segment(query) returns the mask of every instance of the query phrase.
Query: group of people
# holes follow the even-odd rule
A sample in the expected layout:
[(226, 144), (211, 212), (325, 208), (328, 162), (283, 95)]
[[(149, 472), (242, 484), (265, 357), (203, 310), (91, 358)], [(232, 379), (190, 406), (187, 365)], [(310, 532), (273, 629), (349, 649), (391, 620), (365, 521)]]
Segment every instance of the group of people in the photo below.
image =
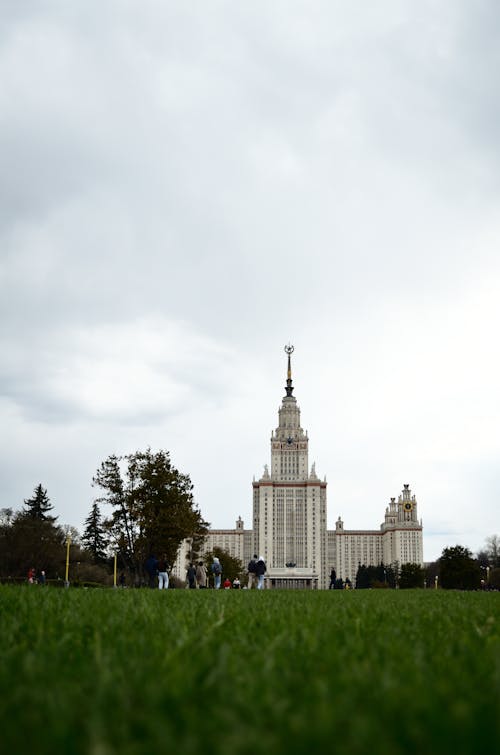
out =
[(248, 564), (248, 583), (247, 588), (251, 590), (254, 584), (256, 588), (260, 590), (264, 588), (264, 580), (266, 569), (266, 565), (263, 557), (255, 554)]
[[(169, 575), (170, 565), (165, 554), (160, 559), (156, 559), (155, 555), (150, 555), (144, 565), (149, 581), (150, 588), (169, 589)], [(186, 582), (189, 589), (207, 589), (209, 585), (209, 574), (203, 561), (190, 562), (186, 572)], [(264, 559), (254, 554), (248, 565), (248, 584), (243, 589), (263, 589), (266, 566)], [(228, 576), (222, 584), (223, 569), (219, 558), (214, 556), (210, 569), (210, 573), (213, 578), (214, 589), (221, 589), (221, 584), (224, 589), (242, 589), (241, 581), (236, 577), (231, 581)]]
[(37, 575), (35, 568), (31, 567), (28, 572), (27, 580), (29, 584), (37, 584), (46, 585), (46, 578), (45, 571), (41, 570), (40, 574)]

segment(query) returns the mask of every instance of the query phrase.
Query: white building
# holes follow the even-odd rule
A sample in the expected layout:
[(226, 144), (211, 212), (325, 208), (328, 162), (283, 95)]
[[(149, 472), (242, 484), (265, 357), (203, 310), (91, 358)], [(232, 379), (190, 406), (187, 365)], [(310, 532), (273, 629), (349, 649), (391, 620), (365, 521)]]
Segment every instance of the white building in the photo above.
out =
[[(327, 531), (327, 482), (318, 478), (314, 464), (309, 468), (308, 448), (310, 439), (300, 425), (300, 410), (293, 392), (291, 365), (292, 345), (284, 348), (288, 356), (286, 392), (278, 412), (278, 427), (272, 432), (270, 440), (271, 470), (265, 465), (263, 477), (253, 483), (253, 528), (247, 531), (240, 516), (234, 530), (210, 530), (205, 546), (206, 553), (216, 546), (227, 551), (246, 565), (254, 553), (263, 556), (267, 565), (266, 584), (272, 588), (328, 588), (330, 571), (334, 568), (338, 578), (349, 579), (354, 583), (358, 565), (367, 565), (417, 563), (423, 566), (422, 524), (417, 517), (417, 501), (406, 484), (398, 500), (391, 498), (379, 530), (345, 530), (342, 518), (337, 519), (335, 530)], [(181, 547), (174, 572), (185, 576), (185, 550)]]

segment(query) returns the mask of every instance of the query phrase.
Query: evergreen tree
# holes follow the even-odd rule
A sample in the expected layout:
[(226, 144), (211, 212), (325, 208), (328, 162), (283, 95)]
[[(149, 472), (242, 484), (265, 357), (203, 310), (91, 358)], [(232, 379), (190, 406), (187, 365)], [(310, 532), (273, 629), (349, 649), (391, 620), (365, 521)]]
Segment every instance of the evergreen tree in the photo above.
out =
[(472, 590), (478, 588), (480, 584), (480, 565), (472, 556), (470, 550), (462, 546), (458, 545), (454, 547), (445, 548), (442, 553), (440, 560), (440, 583), (443, 588), (450, 589)]
[(406, 563), (402, 565), (399, 583), (400, 589), (417, 588), (422, 588), (424, 584), (425, 573), (423, 567), (415, 563)]
[(24, 504), (27, 508), (25, 512), (25, 515), (32, 519), (51, 522), (55, 522), (57, 518), (49, 515), (48, 512), (52, 511), (53, 507), (47, 495), (47, 490), (43, 488), (40, 483), (35, 489), (32, 498), (24, 500)]
[(98, 505), (95, 501), (89, 515), (85, 521), (85, 529), (81, 539), (82, 543), (86, 550), (92, 553), (93, 559), (95, 563), (103, 562), (106, 558), (106, 550), (108, 543), (108, 539), (105, 527), (102, 522), (101, 513)]

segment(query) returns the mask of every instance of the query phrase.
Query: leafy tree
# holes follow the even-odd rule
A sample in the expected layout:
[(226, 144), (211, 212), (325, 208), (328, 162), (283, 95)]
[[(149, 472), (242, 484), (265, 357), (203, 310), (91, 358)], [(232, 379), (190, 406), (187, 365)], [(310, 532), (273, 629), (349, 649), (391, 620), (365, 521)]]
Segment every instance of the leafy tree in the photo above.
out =
[(207, 568), (207, 572), (210, 578), (210, 584), (213, 585), (213, 579), (211, 570), (211, 566), (214, 556), (219, 558), (222, 568), (223, 578), (229, 577), (231, 582), (237, 577), (241, 580), (242, 586), (246, 583), (246, 569), (241, 560), (234, 557), (227, 551), (214, 546), (213, 550), (206, 553), (200, 558), (205, 564)]
[(454, 547), (445, 548), (442, 553), (440, 560), (440, 583), (443, 588), (448, 589), (455, 589), (470, 590), (477, 589), (480, 584), (480, 568), (479, 564), (472, 556), (470, 550), (462, 546), (458, 545)]
[(85, 522), (85, 528), (81, 540), (83, 545), (92, 555), (94, 563), (103, 563), (106, 559), (106, 552), (108, 541), (108, 537), (107, 532), (102, 522), (101, 512), (97, 503), (95, 502), (92, 507), (91, 511)]
[(49, 515), (49, 512), (53, 510), (53, 507), (47, 495), (47, 490), (43, 488), (40, 483), (35, 489), (32, 498), (24, 500), (24, 503), (27, 508), (25, 512), (27, 516), (33, 519), (55, 522), (57, 518)]
[(392, 565), (385, 565), (382, 563), (376, 566), (372, 565), (368, 566), (359, 564), (355, 582), (357, 589), (366, 589), (376, 587), (388, 587), (395, 588), (399, 573), (399, 565), (396, 563)]
[(500, 536), (496, 535), (492, 535), (486, 538), (485, 548), (489, 561), (489, 565), (494, 568), (500, 567)]
[(399, 580), (399, 586), (401, 589), (418, 588), (422, 588), (424, 585), (425, 572), (420, 564), (412, 563), (406, 563), (401, 566), (401, 572)]
[(142, 574), (143, 565), (148, 555), (165, 553), (170, 563), (174, 563), (179, 546), (183, 539), (188, 538), (195, 542), (206, 534), (208, 527), (194, 501), (192, 491), (193, 487), (189, 476), (178, 471), (171, 462), (169, 452), (161, 450), (153, 453), (149, 448), (144, 452), (139, 452), (120, 457), (112, 455), (102, 463), (93, 480), (94, 485), (102, 490), (103, 494), (96, 499), (96, 503), (104, 503), (112, 507), (111, 517), (105, 521), (114, 545), (120, 553), (120, 559), (137, 577)]
[(14, 514), (13, 508), (2, 508), (0, 511), (0, 527), (7, 526), (11, 524)]
[(495, 568), (490, 572), (489, 579), (489, 587), (500, 591), (500, 568)]

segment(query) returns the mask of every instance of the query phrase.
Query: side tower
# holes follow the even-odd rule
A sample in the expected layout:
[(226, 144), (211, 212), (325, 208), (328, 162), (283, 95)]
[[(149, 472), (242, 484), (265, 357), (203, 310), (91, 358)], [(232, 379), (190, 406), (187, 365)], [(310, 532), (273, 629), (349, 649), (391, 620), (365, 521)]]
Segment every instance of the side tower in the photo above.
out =
[(416, 496), (412, 494), (409, 484), (404, 484), (402, 493), (397, 500), (392, 497), (386, 511), (384, 521), (381, 527), (383, 542), (383, 555), (384, 563), (392, 563), (397, 562), (401, 565), (407, 563), (415, 563), (423, 565), (423, 553), (422, 522), (418, 520)]
[(253, 482), (253, 517), (254, 551), (266, 559), (269, 587), (292, 588), (326, 588), (326, 491), (327, 483), (320, 481), (316, 474), (314, 464), (309, 472), (308, 453), (308, 437), (300, 425), (300, 410), (293, 394), (291, 358), (294, 348), (289, 344), (285, 349), (288, 361), (285, 394), (278, 412), (278, 426), (271, 436), (271, 474), (266, 464), (261, 480)]

